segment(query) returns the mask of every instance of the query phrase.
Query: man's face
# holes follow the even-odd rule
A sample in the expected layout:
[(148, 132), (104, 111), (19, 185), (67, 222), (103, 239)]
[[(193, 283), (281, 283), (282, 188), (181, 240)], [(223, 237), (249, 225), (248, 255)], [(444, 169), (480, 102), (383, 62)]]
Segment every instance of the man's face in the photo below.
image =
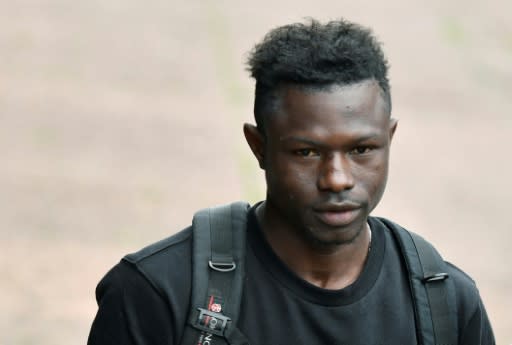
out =
[(289, 86), (281, 90), (279, 111), (267, 117), (265, 136), (251, 146), (265, 171), (267, 184), (267, 209), (275, 218), (274, 223), (287, 227), (309, 241), (324, 245), (348, 243), (355, 239), (365, 226), (369, 214), (379, 202), (385, 189), (388, 171), (389, 149), (396, 122), (390, 118), (379, 87), (375, 81), (370, 80), (346, 86), (335, 86), (325, 91), (313, 91)]

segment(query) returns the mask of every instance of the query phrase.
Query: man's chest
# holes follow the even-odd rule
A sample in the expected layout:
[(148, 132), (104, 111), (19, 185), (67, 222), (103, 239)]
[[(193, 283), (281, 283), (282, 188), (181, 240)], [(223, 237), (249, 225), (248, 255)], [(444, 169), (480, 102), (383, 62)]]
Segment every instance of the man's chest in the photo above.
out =
[(252, 269), (252, 274), (246, 277), (239, 322), (239, 328), (247, 337), (251, 345), (318, 344), (349, 345), (372, 345), (417, 344), (413, 309), (408, 284), (395, 269), (389, 272), (385, 267), (363, 296), (343, 298), (337, 298), (335, 291), (323, 301), (319, 300), (321, 293), (310, 296), (303, 289), (299, 296), (296, 290), (297, 286), (287, 286), (260, 267)]

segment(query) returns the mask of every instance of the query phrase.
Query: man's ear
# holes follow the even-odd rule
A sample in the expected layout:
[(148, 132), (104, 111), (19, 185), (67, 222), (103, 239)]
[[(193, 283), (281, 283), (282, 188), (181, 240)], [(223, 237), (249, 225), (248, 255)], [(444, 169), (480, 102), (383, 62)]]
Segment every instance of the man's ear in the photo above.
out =
[(264, 151), (265, 141), (262, 135), (256, 126), (246, 123), (243, 127), (244, 133), (246, 140), (254, 155), (258, 161), (260, 168), (264, 170), (265, 169), (264, 160)]
[(391, 142), (397, 128), (398, 124), (398, 120), (394, 118), (390, 118), (389, 123), (390, 124), (389, 129), (389, 137)]

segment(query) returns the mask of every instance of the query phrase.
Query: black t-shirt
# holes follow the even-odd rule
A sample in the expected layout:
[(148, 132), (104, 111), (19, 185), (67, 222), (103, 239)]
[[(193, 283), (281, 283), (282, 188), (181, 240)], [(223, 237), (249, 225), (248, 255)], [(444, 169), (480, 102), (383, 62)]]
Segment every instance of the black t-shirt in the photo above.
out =
[[(251, 208), (248, 221), (246, 272), (238, 327), (252, 345), (320, 344), (339, 345), (412, 345), (417, 344), (412, 303), (407, 275), (397, 247), (390, 231), (379, 220), (370, 217), (369, 222), (372, 233), (372, 247), (363, 271), (354, 283), (340, 290), (328, 290), (317, 287), (303, 280), (288, 268), (276, 255), (267, 242)], [(126, 257), (109, 272), (98, 285), (96, 292), (99, 309), (89, 337), (88, 345), (124, 344), (179, 345), (188, 313), (191, 288), (191, 227)], [(455, 285), (459, 344), (470, 345), (494, 345), (494, 339), (488, 319), (474, 283), (467, 275), (453, 265), (448, 264), (449, 274)]]

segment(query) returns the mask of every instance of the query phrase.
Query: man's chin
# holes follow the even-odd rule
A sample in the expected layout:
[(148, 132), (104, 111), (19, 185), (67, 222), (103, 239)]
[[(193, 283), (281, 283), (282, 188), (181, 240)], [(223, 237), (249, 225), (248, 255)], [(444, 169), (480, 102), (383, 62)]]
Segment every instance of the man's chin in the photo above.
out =
[(321, 229), (317, 228), (309, 230), (309, 239), (315, 247), (337, 247), (341, 245), (351, 244), (356, 240), (361, 233), (364, 227), (365, 226), (358, 226), (348, 227), (340, 229)]

